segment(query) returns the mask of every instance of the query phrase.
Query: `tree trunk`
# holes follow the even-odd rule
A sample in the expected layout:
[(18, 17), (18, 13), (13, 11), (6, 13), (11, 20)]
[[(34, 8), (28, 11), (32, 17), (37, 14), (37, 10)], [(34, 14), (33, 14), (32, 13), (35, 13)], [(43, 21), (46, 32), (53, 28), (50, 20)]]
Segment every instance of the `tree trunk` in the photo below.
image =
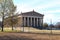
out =
[(2, 30), (1, 30), (3, 33), (4, 22), (4, 16), (3, 14), (2, 21)]
[(12, 30), (13, 32), (14, 28), (12, 25)]
[(2, 30), (1, 30), (3, 33), (3, 20), (2, 23)]

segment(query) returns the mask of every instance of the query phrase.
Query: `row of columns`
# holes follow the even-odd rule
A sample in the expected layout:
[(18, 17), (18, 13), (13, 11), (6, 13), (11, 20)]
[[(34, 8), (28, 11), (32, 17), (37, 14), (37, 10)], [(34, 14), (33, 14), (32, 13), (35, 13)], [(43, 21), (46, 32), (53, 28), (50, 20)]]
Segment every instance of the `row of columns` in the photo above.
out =
[(23, 17), (23, 26), (41, 26), (43, 20), (41, 20), (41, 18), (29, 17)]

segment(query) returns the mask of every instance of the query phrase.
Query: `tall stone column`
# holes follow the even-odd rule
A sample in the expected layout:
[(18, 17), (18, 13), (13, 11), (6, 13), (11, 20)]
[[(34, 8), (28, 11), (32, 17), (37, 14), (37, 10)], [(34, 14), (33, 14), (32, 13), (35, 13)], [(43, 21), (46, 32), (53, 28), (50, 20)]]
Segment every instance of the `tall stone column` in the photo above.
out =
[(27, 17), (27, 24), (29, 27), (29, 17)]
[(41, 26), (43, 26), (43, 19), (41, 19)]
[(37, 19), (37, 27), (38, 25), (38, 17)]
[(31, 18), (31, 27), (32, 25), (32, 16)]
[(38, 19), (38, 26), (40, 26), (39, 17)]
[(24, 26), (24, 17), (22, 17), (22, 26)]
[(43, 20), (44, 19), (40, 18), (40, 26), (44, 25), (43, 24)]
[(34, 19), (34, 28), (35, 26), (35, 17)]
[(41, 27), (41, 19), (39, 17), (39, 24)]
[(24, 16), (24, 26), (26, 26), (26, 18)]

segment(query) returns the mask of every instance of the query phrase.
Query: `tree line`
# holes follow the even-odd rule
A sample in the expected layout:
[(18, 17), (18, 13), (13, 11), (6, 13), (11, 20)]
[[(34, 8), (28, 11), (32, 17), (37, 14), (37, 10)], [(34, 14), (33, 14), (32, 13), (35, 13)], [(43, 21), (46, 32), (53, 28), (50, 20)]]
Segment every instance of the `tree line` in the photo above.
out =
[(55, 23), (57, 24), (53, 24), (43, 23), (43, 28), (46, 29), (50, 29), (48, 28), (52, 29), (50, 28), (60, 29), (60, 22)]

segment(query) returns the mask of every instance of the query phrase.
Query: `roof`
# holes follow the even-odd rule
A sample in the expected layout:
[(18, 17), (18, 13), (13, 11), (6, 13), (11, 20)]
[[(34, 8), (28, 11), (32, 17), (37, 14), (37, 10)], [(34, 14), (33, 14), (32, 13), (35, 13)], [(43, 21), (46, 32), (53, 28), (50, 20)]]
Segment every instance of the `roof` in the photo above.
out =
[(27, 12), (19, 14), (19, 15), (26, 16), (44, 16), (44, 15), (34, 11), (29, 11), (31, 12)]

